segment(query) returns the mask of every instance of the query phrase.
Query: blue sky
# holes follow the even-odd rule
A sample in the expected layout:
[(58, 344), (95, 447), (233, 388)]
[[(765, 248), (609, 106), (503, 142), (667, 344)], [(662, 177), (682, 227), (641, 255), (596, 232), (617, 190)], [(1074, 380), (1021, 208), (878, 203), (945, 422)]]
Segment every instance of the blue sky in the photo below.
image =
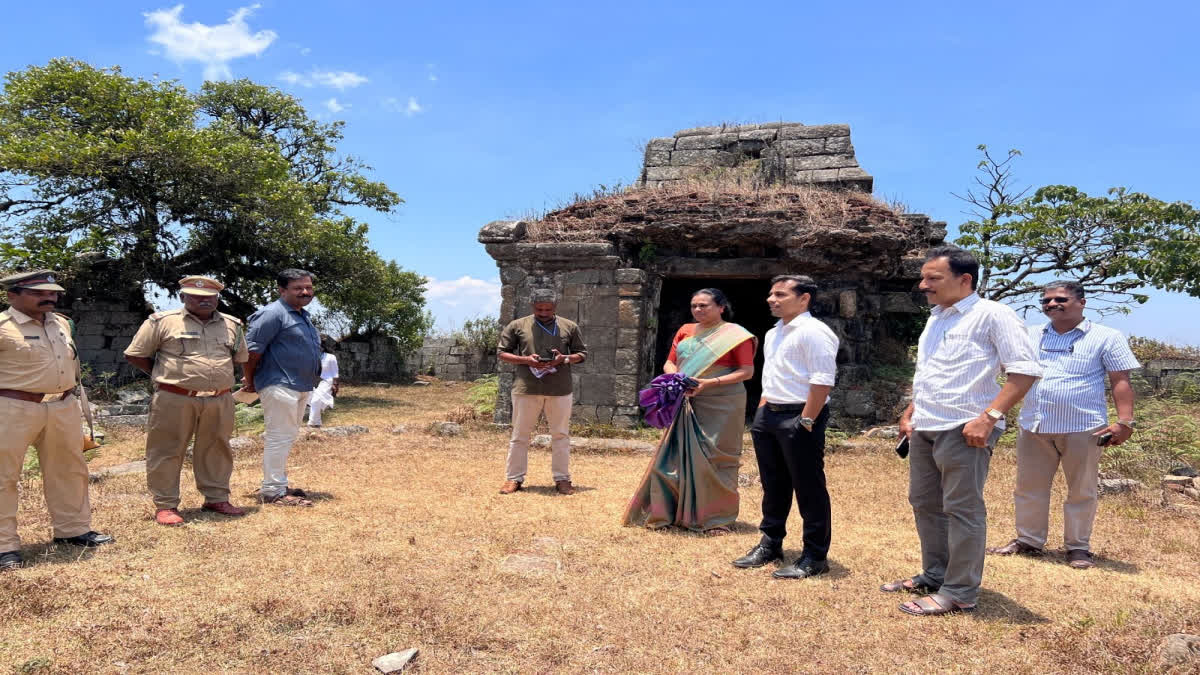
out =
[[(429, 302), (443, 327), (498, 306), (498, 271), (474, 237), (483, 223), (553, 207), (597, 185), (632, 181), (640, 165), (640, 144), (682, 128), (726, 122), (788, 121), (850, 124), (859, 163), (875, 177), (876, 193), (957, 226), (964, 206), (949, 194), (967, 188), (977, 160), (976, 144), (1023, 150), (1017, 173), (1024, 184), (1068, 183), (1095, 195), (1119, 184), (1168, 200), (1197, 201), (1194, 161), (1200, 154), (1200, 84), (1195, 33), (1200, 11), (1194, 3), (905, 3), (860, 1), (856, 3), (523, 3), (295, 2), (158, 4), (115, 1), (7, 4), (0, 67), (5, 72), (69, 55), (99, 66), (120, 65), (129, 76), (174, 78), (195, 89), (205, 78), (244, 77), (280, 87), (302, 98), (311, 113), (347, 121), (343, 151), (364, 158), (407, 203), (393, 216), (365, 215), (377, 250), (431, 279)], [(1105, 322), (1137, 335), (1195, 344), (1197, 299), (1155, 292), (1149, 305)]]

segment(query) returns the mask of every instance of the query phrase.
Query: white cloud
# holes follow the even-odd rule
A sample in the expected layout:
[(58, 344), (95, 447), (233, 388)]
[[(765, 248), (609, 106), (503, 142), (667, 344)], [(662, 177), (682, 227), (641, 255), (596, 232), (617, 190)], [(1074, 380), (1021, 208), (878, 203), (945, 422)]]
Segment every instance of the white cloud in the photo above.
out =
[(450, 330), (461, 325), (464, 320), (480, 316), (498, 316), (501, 298), (501, 285), (498, 277), (488, 280), (478, 279), (467, 275), (453, 280), (439, 280), (426, 276), (426, 290), (425, 295), (429, 309), (433, 314), (440, 329)]
[(224, 24), (206, 25), (198, 22), (185, 23), (180, 19), (184, 4), (180, 4), (168, 9), (159, 9), (144, 14), (147, 24), (153, 31), (148, 39), (164, 48), (167, 57), (179, 63), (192, 61), (204, 64), (204, 77), (208, 80), (226, 79), (233, 76), (228, 63), (238, 58), (261, 54), (275, 41), (277, 34), (271, 30), (262, 30), (251, 33), (246, 20), (259, 5), (254, 5), (237, 9)]
[(312, 49), (308, 47), (303, 47), (299, 49), (299, 53), (303, 56), (306, 56), (311, 53)]
[(348, 71), (325, 71), (314, 69), (305, 75), (289, 70), (282, 72), (277, 78), (290, 84), (303, 86), (309, 88), (320, 86), (343, 90), (356, 87), (369, 82), (368, 78), (359, 74)]
[(348, 108), (352, 107), (351, 104), (345, 103), (339, 103), (336, 98), (331, 98), (324, 102), (324, 104), (329, 111), (333, 113), (339, 113)]
[(419, 103), (415, 97), (409, 97), (407, 102), (402, 102), (398, 97), (388, 97), (383, 100), (383, 106), (388, 110), (394, 112), (400, 112), (410, 117), (420, 113), (425, 112), (426, 108)]
[(411, 117), (424, 111), (424, 109), (417, 101), (415, 97), (409, 97), (407, 104), (405, 107), (405, 114)]

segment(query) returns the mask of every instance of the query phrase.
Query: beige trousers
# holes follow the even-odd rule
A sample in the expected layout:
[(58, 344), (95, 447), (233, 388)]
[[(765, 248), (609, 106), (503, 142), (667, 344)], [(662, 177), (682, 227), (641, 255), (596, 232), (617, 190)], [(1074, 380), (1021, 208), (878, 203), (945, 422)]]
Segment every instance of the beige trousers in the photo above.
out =
[(508, 480), (523, 482), (527, 472), (530, 437), (540, 416), (544, 411), (551, 434), (551, 470), (554, 481), (570, 480), (569, 465), (570, 442), (569, 437), (569, 425), (573, 398), (571, 394), (560, 396), (514, 394), (512, 396), (512, 432), (507, 459), (506, 474)]
[(1089, 542), (1098, 505), (1098, 472), (1102, 448), (1096, 445), (1095, 430), (1063, 434), (1036, 433), (1020, 429), (1017, 441), (1017, 478), (1014, 493), (1016, 527), (1018, 539), (1031, 546), (1044, 548), (1048, 534), (1051, 485), (1061, 463), (1069, 495), (1063, 504), (1064, 522), (1064, 545), (1069, 550), (1078, 549), (1089, 550)]
[(190, 397), (159, 390), (153, 396), (147, 432), (146, 458), (147, 464), (147, 483), (157, 509), (170, 509), (178, 507), (180, 500), (180, 476), (188, 442), (195, 438), (192, 461), (196, 489), (203, 495), (205, 503), (229, 501), (233, 459), (229, 441), (234, 428), (234, 402), (230, 394), (214, 397)]
[(72, 537), (91, 531), (91, 514), (88, 489), (88, 470), (82, 454), (83, 433), (80, 404), (76, 396), (70, 395), (59, 401), (48, 403), (34, 403), (0, 396), (0, 419), (5, 424), (0, 439), (0, 552), (19, 550), (20, 544), (17, 525), (18, 485), (27, 448), (31, 445), (36, 447), (43, 480), (44, 497), (51, 519), (54, 537)]

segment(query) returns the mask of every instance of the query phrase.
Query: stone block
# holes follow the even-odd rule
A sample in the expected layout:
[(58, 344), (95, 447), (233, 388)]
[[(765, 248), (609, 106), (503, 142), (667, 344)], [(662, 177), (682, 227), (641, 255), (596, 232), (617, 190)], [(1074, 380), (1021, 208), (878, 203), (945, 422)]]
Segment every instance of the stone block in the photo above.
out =
[(589, 349), (608, 348), (615, 348), (618, 344), (618, 329), (612, 326), (591, 326), (589, 327), (582, 327), (584, 341)]
[(594, 284), (565, 284), (562, 293), (563, 299), (579, 298), (584, 297), (590, 297), (594, 288)]
[(644, 154), (644, 166), (661, 166), (671, 164), (671, 150), (659, 150), (647, 148)]
[(104, 326), (101, 334), (107, 337), (115, 337), (125, 335), (130, 335), (136, 331), (137, 327), (127, 324), (123, 325), (112, 325)]
[(774, 147), (781, 151), (785, 156), (790, 157), (813, 155), (819, 155), (825, 153), (825, 141), (822, 137), (817, 139), (809, 139), (787, 140), (776, 143)]
[(583, 302), (579, 303), (578, 317), (577, 321), (581, 326), (586, 341), (588, 327), (592, 326), (601, 327), (613, 327), (619, 325), (619, 312), (618, 301), (616, 297), (606, 297), (592, 302)]
[(612, 402), (621, 405), (629, 405), (638, 403), (638, 396), (637, 377), (633, 375), (618, 374), (614, 378), (612, 394), (613, 395)]
[(619, 301), (617, 315), (617, 325), (621, 328), (640, 328), (642, 319), (643, 302), (639, 299), (627, 298), (621, 298)]
[(780, 131), (780, 138), (784, 140), (822, 138), (845, 136), (850, 136), (849, 126), (845, 124), (832, 124), (830, 125), (796, 126), (785, 126)]
[(100, 335), (78, 335), (75, 339), (76, 347), (80, 350), (100, 350), (105, 347), (106, 340), (104, 336)]
[(669, 152), (675, 148), (676, 138), (656, 138), (650, 140), (647, 144), (647, 151), (651, 150), (658, 151), (664, 151)]
[(876, 411), (873, 392), (869, 390), (850, 390), (845, 393), (844, 406), (844, 412), (850, 416), (874, 418)]
[(852, 318), (857, 314), (857, 295), (855, 291), (851, 290), (844, 290), (839, 295), (838, 303), (840, 316), (847, 319)]
[(838, 180), (838, 169), (817, 169), (810, 172), (809, 177), (810, 181), (815, 183), (824, 182), (834, 182)]
[(720, 150), (677, 150), (671, 154), (670, 163), (673, 166), (724, 167), (732, 167), (735, 163), (734, 154)]
[(599, 405), (595, 407), (595, 419), (598, 423), (605, 424), (611, 424), (614, 411), (614, 406)]
[(842, 180), (851, 180), (868, 179), (872, 177), (864, 170), (860, 167), (855, 166), (851, 167), (843, 167), (839, 169), (838, 177)]
[(829, 153), (846, 154), (853, 154), (854, 150), (849, 136), (839, 136), (825, 139), (825, 152)]
[(778, 135), (778, 130), (774, 128), (767, 129), (757, 128), (752, 130), (738, 130), (737, 134), (739, 140), (767, 141), (772, 141), (776, 139)]
[(129, 346), (132, 341), (132, 335), (126, 335), (128, 336), (114, 337), (109, 346), (110, 349), (123, 352), (123, 350)]
[(600, 275), (599, 270), (591, 269), (585, 270), (576, 270), (568, 272), (562, 277), (563, 284), (594, 284), (599, 282)]
[(527, 276), (527, 272), (521, 267), (514, 265), (504, 265), (500, 271), (500, 278), (502, 283), (506, 285), (518, 284), (524, 280)]
[(615, 362), (615, 348), (611, 347), (589, 347), (587, 359), (578, 367), (589, 373), (612, 375)]
[(614, 372), (618, 374), (627, 374), (631, 375), (638, 373), (639, 357), (638, 350), (629, 348), (617, 348), (614, 355)]
[(917, 304), (913, 301), (913, 293), (895, 292), (883, 294), (883, 311), (895, 313), (917, 313), (921, 311)]
[[(576, 403), (572, 406), (571, 415), (571, 421), (586, 422), (598, 421), (597, 414), (597, 405), (585, 405)], [(551, 440), (549, 434), (535, 436), (531, 441), (531, 445), (538, 447), (549, 447)], [(571, 445), (575, 445), (574, 441)]]
[(526, 233), (527, 223), (521, 220), (513, 221), (497, 220), (489, 223), (481, 228), (477, 240), (483, 244), (516, 242), (524, 238)]
[(675, 133), (674, 136), (677, 140), (686, 137), (705, 135), (711, 135), (721, 133), (725, 131), (727, 127), (723, 126), (713, 126), (699, 127), (682, 130)]
[(581, 380), (578, 387), (579, 395), (579, 402), (584, 405), (611, 405), (614, 381), (614, 375), (597, 373)]
[(857, 167), (857, 160), (852, 155), (840, 155), (822, 154), (800, 157), (794, 157), (787, 160), (788, 167), (795, 170), (809, 170), (832, 169), (847, 167)]
[[(568, 242), (554, 242), (552, 243), (537, 243), (531, 252), (535, 258), (540, 260), (553, 259), (586, 258), (601, 256), (610, 256), (614, 254), (614, 246), (609, 243)], [(524, 245), (519, 245), (517, 249), (521, 249)]]
[(692, 167), (670, 166), (663, 167), (647, 167), (646, 172), (647, 180), (654, 180), (658, 181), (671, 180), (680, 180), (692, 174)]
[(85, 323), (79, 320), (76, 325), (76, 336), (93, 335), (103, 335), (108, 328), (101, 321), (89, 321)]
[(636, 268), (620, 268), (614, 271), (615, 282), (619, 284), (644, 283), (646, 280), (646, 271)]
[(624, 297), (639, 297), (645, 294), (645, 287), (640, 284), (620, 284), (617, 290), (617, 295)]
[(619, 328), (617, 332), (617, 345), (623, 347), (636, 348), (641, 344), (640, 339), (640, 331), (636, 328)]

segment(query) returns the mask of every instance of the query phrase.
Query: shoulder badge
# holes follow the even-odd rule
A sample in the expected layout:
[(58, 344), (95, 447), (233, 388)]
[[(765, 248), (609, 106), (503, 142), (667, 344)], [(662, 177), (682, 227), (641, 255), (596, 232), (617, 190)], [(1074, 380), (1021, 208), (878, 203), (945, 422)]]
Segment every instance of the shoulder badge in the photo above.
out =
[(239, 326), (243, 324), (241, 320), (236, 317), (222, 312), (218, 312), (222, 317), (234, 324)]

